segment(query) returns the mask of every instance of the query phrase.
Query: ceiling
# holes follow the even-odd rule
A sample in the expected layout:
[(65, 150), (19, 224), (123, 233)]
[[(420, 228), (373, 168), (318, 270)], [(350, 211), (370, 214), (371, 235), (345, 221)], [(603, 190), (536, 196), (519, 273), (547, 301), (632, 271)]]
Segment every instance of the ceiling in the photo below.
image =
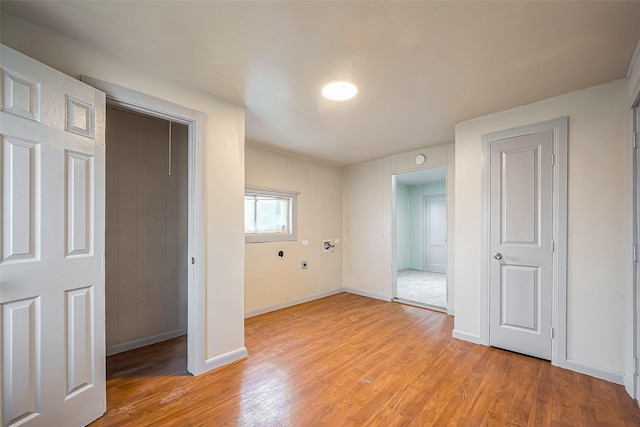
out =
[(396, 174), (396, 183), (409, 186), (423, 184), (434, 181), (441, 181), (446, 179), (446, 167), (433, 167), (431, 168), (424, 169), (398, 174)]
[[(85, 1), (1, 1), (1, 10), (84, 42), (150, 70), (246, 106), (246, 138), (280, 149), (344, 165), (454, 141), (454, 123), (624, 77), (640, 35), (640, 2), (592, 1), (547, 2), (421, 1), (256, 1), (144, 2)], [(339, 103), (324, 100), (319, 93), (324, 82), (345, 78), (359, 85), (359, 95), (352, 100)]]

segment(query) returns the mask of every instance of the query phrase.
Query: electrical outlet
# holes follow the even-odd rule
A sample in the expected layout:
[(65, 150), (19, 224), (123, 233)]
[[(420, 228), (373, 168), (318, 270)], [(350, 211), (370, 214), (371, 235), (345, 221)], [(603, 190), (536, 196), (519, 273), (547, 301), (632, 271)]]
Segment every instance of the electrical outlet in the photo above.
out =
[(333, 252), (334, 249), (334, 245), (332, 240), (330, 239), (327, 239), (323, 240), (323, 252)]

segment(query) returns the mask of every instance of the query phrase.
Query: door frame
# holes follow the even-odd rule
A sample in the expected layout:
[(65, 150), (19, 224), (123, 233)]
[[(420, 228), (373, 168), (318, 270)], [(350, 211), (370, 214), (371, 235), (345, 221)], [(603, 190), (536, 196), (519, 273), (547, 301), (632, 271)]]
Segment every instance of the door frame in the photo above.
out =
[[(205, 372), (205, 261), (205, 158), (206, 136), (206, 114), (148, 95), (83, 75), (80, 80), (106, 93), (107, 105), (115, 106), (154, 117), (179, 123), (188, 127), (188, 183), (189, 191), (188, 214), (188, 256), (192, 261), (188, 266), (187, 292), (188, 296), (187, 345), (187, 371), (195, 376)], [(195, 260), (203, 260), (196, 264)]]
[(636, 102), (631, 110), (632, 118), (632, 147), (631, 151), (632, 167), (632, 231), (632, 285), (633, 303), (632, 312), (633, 324), (631, 373), (632, 377), (630, 382), (626, 382), (630, 387), (629, 394), (637, 401), (639, 397), (640, 389), (640, 379), (638, 369), (638, 360), (640, 356), (640, 293), (638, 288), (640, 284), (640, 269), (638, 265), (640, 234), (640, 148), (637, 147), (637, 143), (640, 142), (640, 102)]
[(423, 271), (427, 272), (427, 248), (428, 244), (427, 233), (427, 204), (430, 200), (443, 198), (445, 205), (445, 243), (444, 247), (445, 253), (445, 276), (446, 274), (446, 267), (447, 241), (446, 237), (447, 235), (446, 230), (447, 232), (447, 204), (446, 193), (444, 194), (439, 194), (423, 195), (423, 214), (422, 218), (423, 222)]
[(553, 134), (553, 151), (554, 161), (552, 186), (553, 198), (553, 239), (555, 246), (553, 257), (552, 328), (552, 352), (551, 361), (553, 365), (564, 367), (567, 365), (566, 336), (567, 314), (567, 214), (568, 116), (542, 122), (482, 135), (481, 176), (481, 245), (480, 306), (480, 343), (488, 346), (490, 342), (490, 298), (489, 291), (490, 269), (490, 169), (490, 150), (492, 142), (514, 137), (551, 130)]

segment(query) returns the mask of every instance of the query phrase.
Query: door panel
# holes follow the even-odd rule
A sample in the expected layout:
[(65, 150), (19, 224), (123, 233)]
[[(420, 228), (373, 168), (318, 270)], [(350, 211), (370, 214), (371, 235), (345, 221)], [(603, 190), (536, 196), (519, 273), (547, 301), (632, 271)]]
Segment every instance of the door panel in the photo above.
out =
[(35, 209), (36, 194), (39, 194), (39, 182), (36, 178), (36, 165), (40, 163), (40, 150), (37, 143), (16, 138), (1, 137), (3, 149), (2, 156), (3, 178), (6, 189), (3, 193), (2, 202), (3, 209), (2, 258), (3, 262), (26, 261), (36, 259), (36, 241), (37, 235), (36, 230), (37, 216), (40, 212)]
[(105, 95), (100, 92), (0, 44), (0, 58), (3, 104), (0, 113), (0, 133), (2, 176), (0, 187), (1, 215), (0, 308), (2, 359), (0, 366), (0, 417), (2, 425), (45, 426), (60, 425), (71, 426), (87, 424), (105, 412), (104, 289), (104, 123)]
[(552, 184), (553, 167), (552, 163), (553, 131), (547, 130), (531, 134), (492, 141), (490, 148), (490, 243), (492, 256), (490, 270), (490, 345), (550, 360), (551, 356), (551, 340), (553, 275)]
[(29, 298), (22, 300), (9, 302), (2, 304), (2, 371), (2, 424), (6, 425), (11, 421), (10, 414), (15, 414), (22, 418), (26, 419), (35, 417), (40, 410), (41, 390), (38, 372), (37, 358), (40, 354), (40, 307), (38, 298)]
[(92, 184), (93, 178), (93, 157), (80, 153), (65, 151), (65, 160), (66, 166), (65, 170), (66, 224), (67, 229), (65, 245), (67, 256), (91, 255), (92, 247), (91, 201), (94, 197)]
[(539, 303), (539, 291), (538, 268), (521, 266), (501, 266), (501, 294), (502, 298), (501, 305), (501, 325), (511, 328), (539, 333), (539, 323), (538, 319)]
[(501, 193), (502, 201), (501, 206), (502, 210), (501, 217), (501, 244), (539, 244), (537, 225), (539, 218), (539, 208), (538, 169), (539, 147), (519, 151), (501, 152)]
[(67, 394), (78, 393), (93, 383), (94, 370), (92, 366), (93, 336), (93, 331), (91, 327), (93, 315), (93, 287), (88, 287), (81, 289), (65, 291), (66, 314), (67, 350)]

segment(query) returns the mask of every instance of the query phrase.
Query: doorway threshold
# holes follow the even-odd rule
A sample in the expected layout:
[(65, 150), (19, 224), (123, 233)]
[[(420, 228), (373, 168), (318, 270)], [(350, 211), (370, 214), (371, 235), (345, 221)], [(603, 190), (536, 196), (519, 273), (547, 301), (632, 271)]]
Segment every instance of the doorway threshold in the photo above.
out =
[(447, 314), (447, 311), (445, 307), (437, 306), (410, 300), (396, 297), (392, 299), (392, 302), (400, 303), (401, 304), (415, 307), (419, 308), (426, 309), (442, 313)]

